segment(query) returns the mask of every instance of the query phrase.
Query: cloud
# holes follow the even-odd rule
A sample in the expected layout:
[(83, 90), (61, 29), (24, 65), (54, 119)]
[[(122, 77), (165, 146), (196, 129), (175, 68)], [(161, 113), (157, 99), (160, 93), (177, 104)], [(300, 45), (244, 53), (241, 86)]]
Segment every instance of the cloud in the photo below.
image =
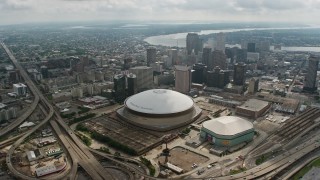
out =
[(34, 21), (51, 21), (94, 20), (115, 20), (119, 19), (134, 20), (142, 20), (144, 19), (151, 20), (218, 20), (241, 21), (242, 19), (248, 21), (299, 21), (306, 20), (315, 22), (320, 20), (311, 17), (320, 17), (320, 12), (316, 11), (320, 6), (320, 0), (228, 0), (0, 0), (0, 24), (15, 23)]

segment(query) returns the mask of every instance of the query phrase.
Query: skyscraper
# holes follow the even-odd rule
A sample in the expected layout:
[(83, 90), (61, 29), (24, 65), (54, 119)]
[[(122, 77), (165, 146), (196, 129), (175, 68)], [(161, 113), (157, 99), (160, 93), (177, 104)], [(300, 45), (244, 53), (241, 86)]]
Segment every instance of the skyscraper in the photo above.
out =
[(212, 61), (212, 49), (208, 47), (204, 47), (206, 48), (203, 48), (202, 60), (202, 64), (206, 64), (204, 65), (208, 66), (210, 61)]
[(214, 50), (212, 53), (212, 63), (209, 63), (209, 65), (208, 69), (211, 70), (217, 66), (224, 70), (227, 68), (226, 56), (223, 52), (218, 50)]
[(154, 47), (149, 47), (147, 50), (147, 66), (150, 66), (150, 64), (156, 62), (156, 48)]
[(245, 79), (246, 64), (242, 63), (236, 63), (234, 66), (233, 82), (234, 85), (240, 85), (238, 86), (244, 85)]
[(187, 36), (186, 40), (186, 44), (187, 54), (190, 55), (191, 55), (191, 54), (193, 50), (195, 54), (198, 55), (198, 52), (201, 50), (202, 42), (201, 40), (200, 42), (199, 35), (195, 33), (188, 33)]
[(152, 67), (142, 66), (136, 66), (138, 67), (133, 67), (129, 69), (129, 72), (135, 74), (136, 76), (136, 84), (137, 92), (141, 92), (141, 91), (149, 89), (153, 87), (153, 71)]
[(178, 61), (178, 50), (176, 49), (170, 49), (168, 50), (169, 60), (166, 65), (169, 67), (173, 65), (177, 65), (176, 64)]
[(308, 63), (309, 61), (306, 77), (305, 75), (305, 80), (303, 90), (306, 91), (312, 92), (316, 90), (317, 90), (316, 78), (317, 78), (318, 65), (319, 63), (320, 57), (315, 55), (310, 55), (309, 59)]
[(126, 90), (125, 92), (126, 85), (125, 76), (121, 74), (119, 74), (114, 76), (114, 84), (115, 98), (117, 102), (123, 102), (125, 100), (126, 96)]
[(215, 50), (218, 50), (223, 52), (224, 54), (225, 50), (225, 34), (221, 32), (217, 34), (216, 35), (216, 45)]
[(136, 92), (136, 75), (131, 73), (127, 75), (127, 92), (128, 96), (134, 95)]
[(189, 93), (189, 92), (191, 88), (191, 77), (192, 79), (191, 71), (190, 67), (186, 66), (175, 65), (175, 90), (182, 93), (186, 94)]
[(197, 64), (199, 63), (193, 65), (192, 79), (192, 83), (202, 84), (204, 83), (206, 78), (205, 79), (206, 73), (206, 65), (202, 64)]
[(256, 52), (256, 44), (254, 43), (248, 43), (247, 46), (247, 51), (250, 52)]

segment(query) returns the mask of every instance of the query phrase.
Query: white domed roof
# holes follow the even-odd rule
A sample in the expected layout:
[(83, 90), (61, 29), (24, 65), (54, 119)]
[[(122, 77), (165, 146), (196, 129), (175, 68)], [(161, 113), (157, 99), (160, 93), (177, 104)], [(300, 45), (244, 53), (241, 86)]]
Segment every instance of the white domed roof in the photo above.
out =
[(248, 130), (253, 129), (253, 124), (250, 122), (246, 120), (239, 117), (233, 116), (223, 116), (218, 118), (217, 118), (207, 121), (206, 120), (203, 124), (203, 127), (219, 135), (234, 135)]
[(175, 91), (164, 89), (155, 89), (151, 90), (147, 90), (132, 96), (126, 99), (125, 103), (126, 107), (134, 111), (142, 113), (151, 114), (156, 114), (160, 115), (177, 113), (182, 112), (188, 110), (193, 107), (194, 103), (192, 99), (188, 96)]

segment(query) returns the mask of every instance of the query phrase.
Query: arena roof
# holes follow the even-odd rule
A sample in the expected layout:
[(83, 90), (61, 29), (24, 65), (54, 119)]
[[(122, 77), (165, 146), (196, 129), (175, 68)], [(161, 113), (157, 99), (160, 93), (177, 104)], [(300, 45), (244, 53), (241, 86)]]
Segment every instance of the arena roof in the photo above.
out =
[(132, 110), (140, 113), (164, 115), (165, 114), (172, 114), (182, 112), (188, 110), (192, 108), (194, 104), (193, 100), (188, 96), (175, 91), (164, 89), (154, 89), (152, 90), (147, 90), (132, 96), (126, 99), (125, 103), (126, 107)]
[(251, 129), (253, 129), (253, 124), (250, 122), (246, 120), (239, 117), (233, 116), (225, 116), (217, 118), (207, 121), (204, 122), (203, 125), (204, 128), (209, 130), (216, 134), (220, 135), (229, 136), (235, 135)]

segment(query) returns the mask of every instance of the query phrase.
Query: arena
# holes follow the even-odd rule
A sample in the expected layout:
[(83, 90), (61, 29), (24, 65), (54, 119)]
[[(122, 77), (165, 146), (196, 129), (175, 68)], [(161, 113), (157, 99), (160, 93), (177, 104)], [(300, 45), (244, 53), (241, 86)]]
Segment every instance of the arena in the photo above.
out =
[(192, 98), (188, 96), (175, 91), (164, 89), (155, 89), (151, 90), (148, 90), (134, 95), (126, 99), (123, 107), (117, 110), (117, 115), (123, 120), (134, 125), (144, 128), (152, 130), (161, 131), (166, 131), (181, 127), (186, 125), (192, 122), (198, 118), (201, 114), (201, 109), (195, 105)]
[(214, 145), (218, 146), (222, 146), (231, 147), (237, 145), (241, 143), (248, 142), (252, 140), (254, 135), (254, 131), (253, 124), (250, 122), (239, 117), (233, 116), (225, 116), (213, 119), (212, 119), (203, 123), (201, 130), (200, 137), (212, 142)]

